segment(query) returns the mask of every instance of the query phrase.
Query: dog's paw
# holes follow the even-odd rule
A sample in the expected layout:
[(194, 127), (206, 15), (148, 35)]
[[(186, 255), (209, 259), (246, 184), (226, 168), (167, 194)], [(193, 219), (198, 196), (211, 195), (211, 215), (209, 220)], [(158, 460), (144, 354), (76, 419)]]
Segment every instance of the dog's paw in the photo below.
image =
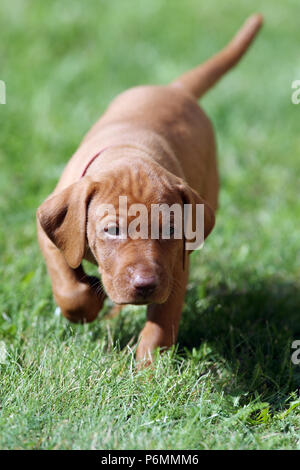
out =
[(63, 289), (59, 294), (55, 293), (55, 299), (61, 310), (62, 315), (72, 322), (77, 323), (85, 323), (92, 322), (97, 316), (103, 305), (106, 295), (97, 277), (87, 276), (83, 282), (79, 282), (71, 289)]

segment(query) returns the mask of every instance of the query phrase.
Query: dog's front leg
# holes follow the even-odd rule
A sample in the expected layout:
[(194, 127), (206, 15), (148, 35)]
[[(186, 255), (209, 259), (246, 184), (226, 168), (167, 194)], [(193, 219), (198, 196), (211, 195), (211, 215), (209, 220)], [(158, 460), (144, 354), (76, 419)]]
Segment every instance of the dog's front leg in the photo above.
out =
[(46, 261), (48, 271), (51, 279), (53, 294), (56, 302), (60, 308), (63, 315), (71, 321), (78, 323), (90, 322), (94, 320), (102, 307), (106, 296), (99, 283), (99, 280), (95, 277), (86, 275), (81, 265), (76, 269), (70, 268), (61, 252), (49, 239), (46, 235), (38, 222), (38, 237), (40, 246)]
[(147, 313), (147, 319), (146, 324), (139, 336), (139, 342), (136, 354), (136, 359), (147, 364), (152, 363), (152, 354), (156, 348), (166, 349), (173, 345), (177, 339), (178, 331), (184, 300), (188, 278), (188, 260), (187, 258), (184, 272), (182, 266), (178, 267), (171, 293), (167, 301), (163, 304), (152, 304), (148, 306)]

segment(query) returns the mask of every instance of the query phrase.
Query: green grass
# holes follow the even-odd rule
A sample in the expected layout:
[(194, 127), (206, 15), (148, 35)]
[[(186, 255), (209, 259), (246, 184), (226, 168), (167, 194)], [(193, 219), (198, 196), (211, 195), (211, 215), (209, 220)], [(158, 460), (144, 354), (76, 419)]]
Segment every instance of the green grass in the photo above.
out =
[[(291, 105), (291, 82), (300, 78), (299, 50), (300, 38), (297, 0), (252, 2), (238, 0), (201, 2), (194, 0), (166, 2), (155, 0), (149, 2), (133, 0), (44, 2), (29, 0), (2, 0), (0, 8), (0, 77), (7, 85), (7, 105), (0, 105), (0, 251), (1, 255), (0, 312), (0, 447), (30, 449), (300, 449), (299, 405), (300, 367), (291, 363), (292, 341), (300, 338), (300, 280), (299, 120), (300, 106)], [(203, 106), (213, 121), (217, 133), (222, 188), (217, 224), (203, 251), (193, 254), (191, 275), (177, 347), (157, 360), (155, 371), (136, 371), (134, 365), (134, 342), (144, 320), (144, 310), (128, 306), (118, 319), (109, 322), (99, 319), (90, 325), (75, 326), (54, 315), (55, 307), (45, 266), (36, 241), (35, 209), (53, 188), (64, 166), (85, 133), (117, 93), (133, 85), (145, 83), (166, 83), (211, 55), (225, 44), (247, 16), (257, 9), (265, 15), (265, 27), (243, 62), (203, 99)]]

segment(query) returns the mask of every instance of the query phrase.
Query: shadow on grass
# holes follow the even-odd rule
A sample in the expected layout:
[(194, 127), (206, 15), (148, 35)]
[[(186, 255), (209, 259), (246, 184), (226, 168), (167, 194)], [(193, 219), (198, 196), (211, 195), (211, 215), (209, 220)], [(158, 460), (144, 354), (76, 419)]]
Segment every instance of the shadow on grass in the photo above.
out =
[[(191, 358), (204, 364), (204, 372), (209, 371), (216, 376), (215, 384), (227, 394), (234, 395), (245, 395), (245, 400), (249, 403), (249, 397), (255, 397), (258, 393), (261, 399), (269, 402), (276, 408), (284, 402), (289, 394), (300, 387), (300, 365), (294, 365), (291, 360), (291, 356), (294, 351), (291, 346), (294, 340), (300, 340), (300, 284), (285, 281), (275, 277), (261, 279), (243, 272), (236, 288), (224, 283), (205, 287), (204, 283), (193, 282), (189, 287), (179, 332), (177, 351), (180, 358), (184, 360)], [(145, 307), (140, 307), (133, 311), (131, 305), (115, 319), (106, 324), (114, 344), (118, 344), (122, 350), (128, 344), (134, 344), (145, 322)], [(97, 328), (94, 332), (94, 339), (100, 338)]]
[(284, 281), (274, 277), (249, 283), (245, 282), (246, 287), (240, 290), (231, 288), (224, 283), (203, 291), (203, 286), (193, 284), (188, 293), (178, 340), (179, 350), (183, 350), (185, 356), (195, 355), (199, 351), (199, 359), (207, 359), (211, 369), (216, 369), (221, 365), (229, 371), (228, 378), (223, 385), (226, 393), (235, 394), (242, 393), (253, 394), (258, 393), (276, 407), (282, 403), (288, 394), (300, 386), (300, 365), (293, 365), (291, 358), (293, 351), (291, 345), (294, 340), (300, 340), (300, 286), (295, 283)]

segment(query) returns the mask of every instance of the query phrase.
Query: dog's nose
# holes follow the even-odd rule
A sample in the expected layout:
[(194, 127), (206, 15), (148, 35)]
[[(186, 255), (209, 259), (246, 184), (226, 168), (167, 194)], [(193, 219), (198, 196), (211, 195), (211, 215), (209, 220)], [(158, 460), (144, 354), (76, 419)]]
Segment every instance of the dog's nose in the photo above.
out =
[(144, 297), (146, 297), (152, 294), (157, 286), (158, 282), (156, 276), (150, 275), (136, 274), (133, 280), (133, 285), (137, 293), (138, 294)]

